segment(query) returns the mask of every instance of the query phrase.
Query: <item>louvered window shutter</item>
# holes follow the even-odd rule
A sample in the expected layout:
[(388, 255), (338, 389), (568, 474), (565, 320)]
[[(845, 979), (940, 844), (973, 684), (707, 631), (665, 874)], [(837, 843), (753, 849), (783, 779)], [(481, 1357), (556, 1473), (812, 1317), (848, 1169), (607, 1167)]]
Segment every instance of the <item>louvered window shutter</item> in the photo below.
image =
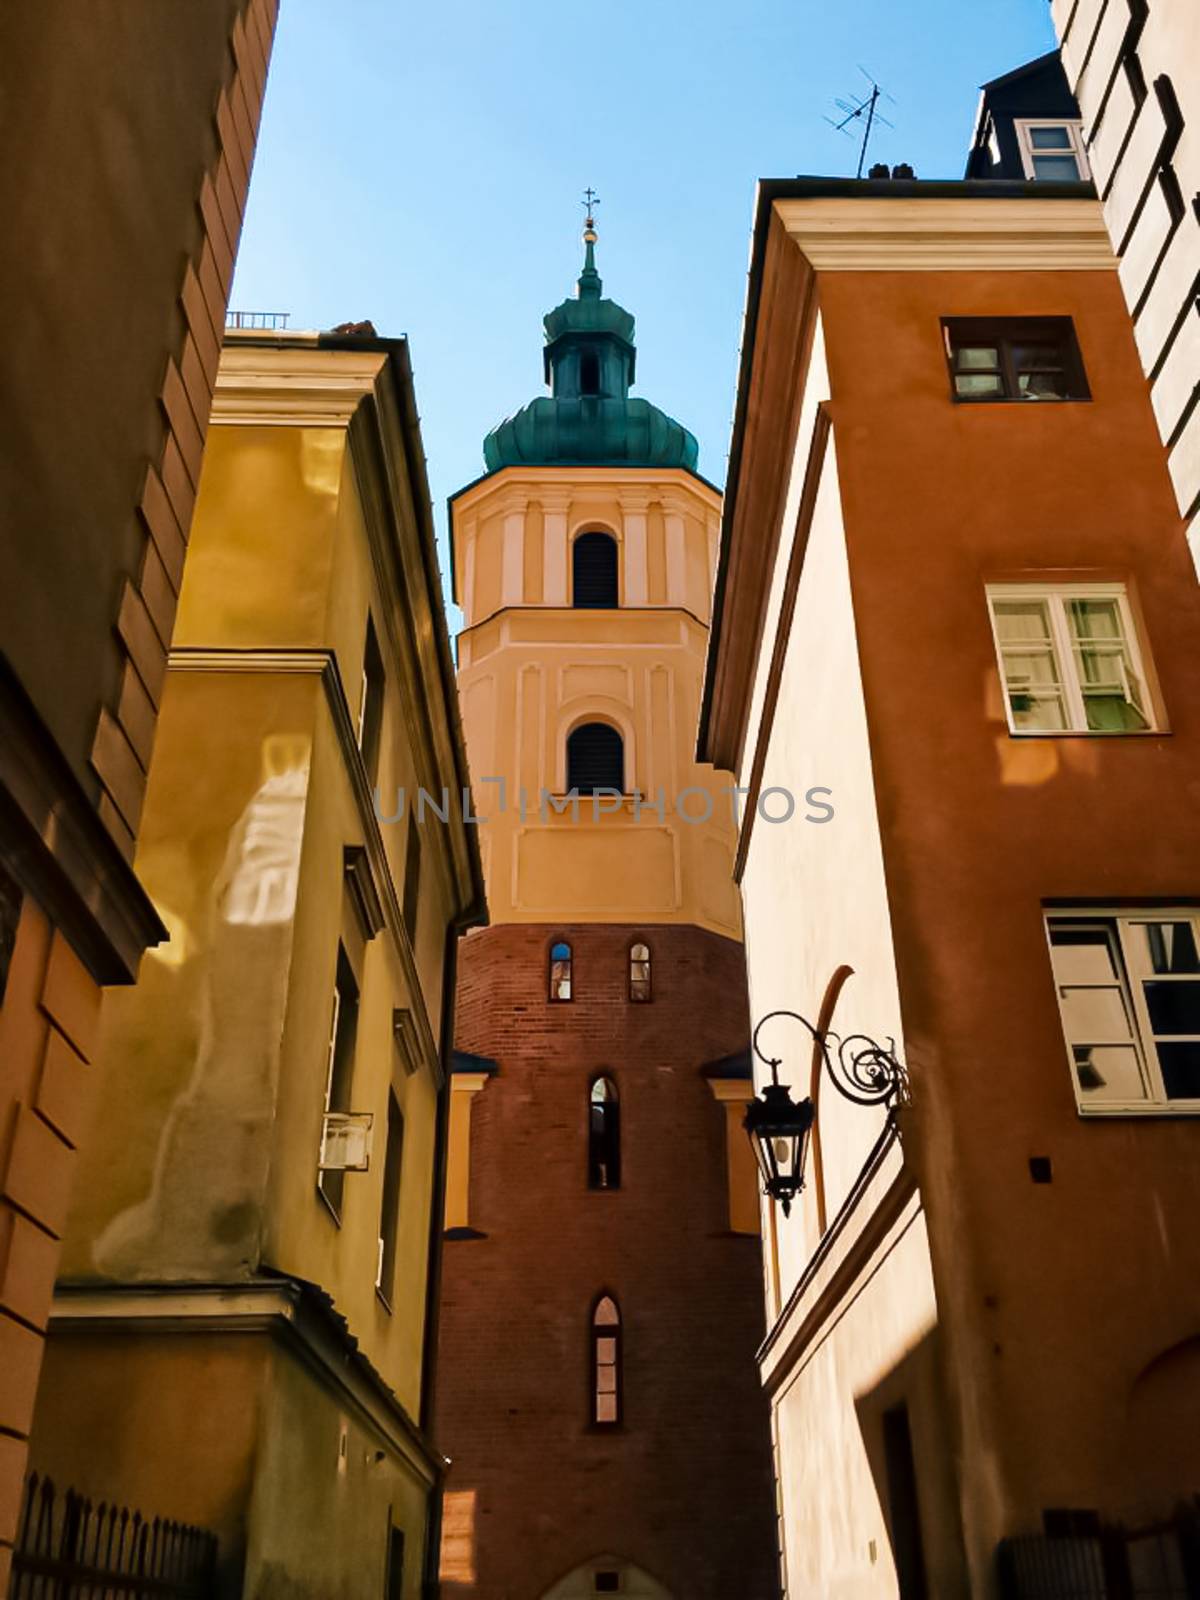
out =
[(576, 608), (599, 609), (617, 608), (618, 602), (617, 546), (611, 535), (600, 532), (589, 532), (578, 536), (573, 547), (573, 603)]
[(593, 723), (580, 726), (571, 733), (567, 741), (567, 789), (575, 789), (581, 794), (592, 794), (598, 789), (613, 789), (624, 793), (624, 764), (623, 741), (619, 732), (607, 724)]

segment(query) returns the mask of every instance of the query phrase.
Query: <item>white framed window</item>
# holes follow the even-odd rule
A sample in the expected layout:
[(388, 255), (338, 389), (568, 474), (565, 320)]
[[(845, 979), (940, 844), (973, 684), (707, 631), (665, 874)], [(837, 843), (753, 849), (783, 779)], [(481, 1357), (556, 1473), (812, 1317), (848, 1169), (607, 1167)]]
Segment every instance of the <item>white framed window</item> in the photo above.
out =
[(1014, 123), (1026, 179), (1047, 181), (1077, 181), (1090, 179), (1091, 171), (1084, 146), (1082, 121), (1066, 119), (1015, 119)]
[(1069, 732), (1115, 734), (1151, 731), (1155, 726), (1155, 715), (1124, 584), (1076, 584), (1052, 585), (989, 584), (986, 591), (1011, 733), (1021, 735), (1043, 735)]
[(1045, 914), (1051, 962), (1078, 1107), (1083, 1114), (1200, 1112), (1200, 911), (1194, 908), (1111, 911), (1055, 911)]

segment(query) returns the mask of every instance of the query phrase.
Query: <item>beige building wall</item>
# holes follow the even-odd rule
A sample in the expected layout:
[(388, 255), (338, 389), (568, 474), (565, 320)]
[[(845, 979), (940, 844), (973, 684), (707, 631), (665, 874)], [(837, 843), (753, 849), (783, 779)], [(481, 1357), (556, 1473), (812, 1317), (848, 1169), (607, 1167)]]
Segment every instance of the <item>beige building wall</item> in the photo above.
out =
[[(453, 503), (456, 595), (466, 617), (459, 643), (459, 683), (487, 881), (493, 921), (688, 922), (739, 938), (739, 912), (730, 873), (736, 841), (735, 803), (728, 775), (695, 763), (694, 738), (708, 628), (718, 505), (716, 492), (688, 472), (589, 468), (572, 484), (568, 468), (500, 471), (463, 492)], [(579, 724), (598, 721), (615, 726), (625, 742), (625, 794), (566, 803), (566, 737)], [(577, 535), (596, 529), (617, 540), (620, 608), (609, 610), (572, 608), (572, 545)]]
[[(1120, 273), (1144, 369), (1150, 379), (1154, 407), (1181, 513), (1192, 523), (1200, 506), (1200, 308), (1197, 301), (1197, 278), (1200, 273), (1200, 216), (1194, 203), (1200, 191), (1200, 10), (1188, 0), (1149, 0), (1142, 24), (1129, 0), (1051, 0), (1066, 73), (1084, 118), (1088, 155), (1113, 244), (1121, 258)], [(1193, 557), (1200, 561), (1193, 524)]]
[[(882, 1412), (899, 1401), (907, 1402), (924, 1483), (943, 1481), (924, 1504), (932, 1593), (953, 1593), (963, 1577), (954, 1530), (954, 1484), (945, 1480), (945, 1445), (932, 1349), (937, 1339), (937, 1312), (921, 1200), (893, 1142), (864, 1197), (843, 1217), (847, 1200), (884, 1127), (884, 1111), (849, 1105), (827, 1079), (813, 1079), (811, 1039), (798, 1024), (779, 1018), (763, 1030), (762, 1048), (784, 1059), (780, 1074), (797, 1100), (815, 1092), (819, 1114), (806, 1189), (788, 1216), (770, 1199), (762, 1200), (769, 1337), (761, 1359), (763, 1380), (772, 1398), (787, 1593), (892, 1597), (897, 1589), (882, 1478)], [(744, 829), (742, 886), (752, 1018), (786, 1007), (816, 1021), (836, 995), (827, 1023), (834, 1031), (895, 1038), (901, 1059), (905, 1051), (833, 438), (827, 439), (816, 482), (810, 464), (829, 390), (819, 321), (780, 526), (796, 527), (804, 494), (815, 494), (803, 571), (795, 597), (769, 731), (762, 723), (793, 548), (785, 536), (777, 549), (738, 783), (749, 786), (759, 760), (763, 792), (777, 787), (798, 795), (819, 786), (835, 819), (810, 822), (826, 808), (800, 805), (788, 822), (768, 823), (777, 801)]]

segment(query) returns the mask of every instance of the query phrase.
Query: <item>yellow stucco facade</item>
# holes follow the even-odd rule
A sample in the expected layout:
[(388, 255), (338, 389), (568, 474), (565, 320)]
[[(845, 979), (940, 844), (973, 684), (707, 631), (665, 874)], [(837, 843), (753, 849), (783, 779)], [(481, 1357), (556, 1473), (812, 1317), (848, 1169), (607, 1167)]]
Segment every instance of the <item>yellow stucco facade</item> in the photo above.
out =
[[(736, 938), (741, 926), (732, 869), (736, 840), (735, 800), (728, 775), (694, 761), (694, 739), (707, 638), (720, 499), (707, 482), (682, 469), (509, 467), (465, 489), (452, 503), (456, 598), (466, 619), (459, 641), (459, 685), (474, 791), (492, 922), (552, 922), (559, 920), (690, 923)], [(574, 728), (599, 721), (620, 733), (624, 755), (623, 793), (567, 801), (566, 741)], [(610, 610), (575, 606), (572, 549), (580, 535), (603, 532), (616, 541), (619, 604)]]
[[(405, 347), (375, 338), (322, 346), (313, 337), (231, 341), (223, 356), (136, 867), (172, 936), (102, 1015), (102, 1101), (67, 1229), (34, 1450), (34, 1463), (100, 1497), (126, 1500), (219, 1532), (224, 1561), (244, 1570), (244, 1594), (367, 1593), (420, 1594), (430, 1501), (443, 1463), (423, 1431), (428, 1276), (446, 1098), (442, 1034), (455, 928), (483, 910), (477, 847), (457, 808), (445, 824), (382, 821), (372, 791), (459, 789), (466, 780)], [(326, 1171), (330, 1114), (371, 1121), (365, 1170)]]

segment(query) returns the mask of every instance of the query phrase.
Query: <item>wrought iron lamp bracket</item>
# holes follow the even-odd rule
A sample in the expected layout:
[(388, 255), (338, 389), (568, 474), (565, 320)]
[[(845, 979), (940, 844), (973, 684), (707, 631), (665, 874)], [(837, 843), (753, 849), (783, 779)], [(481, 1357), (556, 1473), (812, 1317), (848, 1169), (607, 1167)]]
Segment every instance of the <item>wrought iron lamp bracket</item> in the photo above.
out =
[(776, 1010), (763, 1017), (755, 1027), (752, 1042), (755, 1055), (771, 1069), (773, 1084), (779, 1084), (778, 1070), (783, 1058), (767, 1055), (758, 1042), (764, 1027), (774, 1020), (785, 1018), (798, 1022), (805, 1028), (820, 1051), (823, 1063), (834, 1086), (844, 1098), (861, 1106), (906, 1104), (909, 1099), (908, 1072), (895, 1054), (895, 1039), (889, 1039), (886, 1047), (864, 1034), (839, 1035), (830, 1030), (821, 1032), (800, 1014), (789, 1010)]

